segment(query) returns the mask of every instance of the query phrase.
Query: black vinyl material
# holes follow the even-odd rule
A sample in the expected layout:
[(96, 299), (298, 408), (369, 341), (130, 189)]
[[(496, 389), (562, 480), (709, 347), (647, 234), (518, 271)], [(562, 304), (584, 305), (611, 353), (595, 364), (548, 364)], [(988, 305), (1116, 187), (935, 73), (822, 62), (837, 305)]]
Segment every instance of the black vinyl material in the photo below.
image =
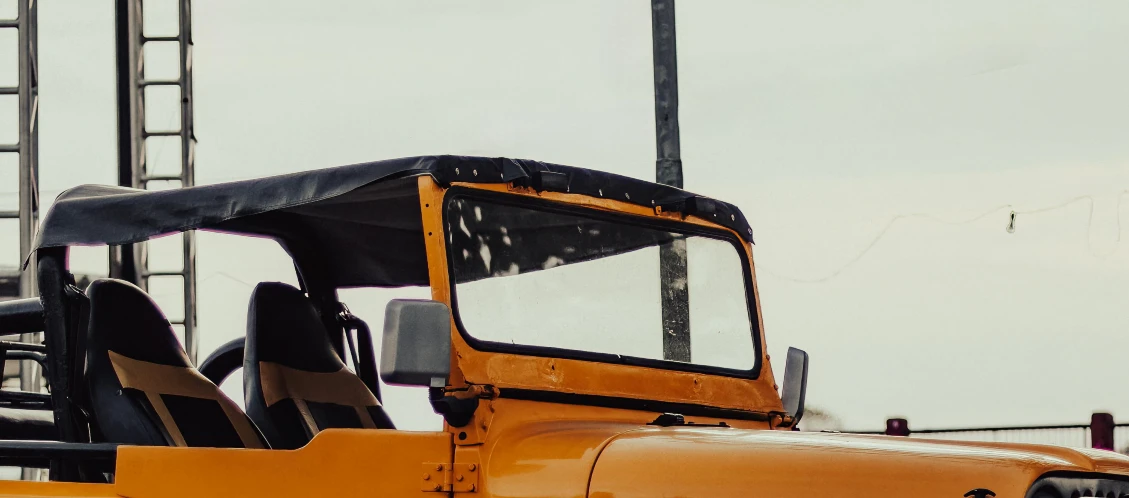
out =
[[(155, 191), (92, 185), (77, 186), (61, 194), (45, 215), (35, 243), (36, 249), (85, 244), (124, 244), (191, 229), (207, 229), (272, 237), (288, 248), (309, 245), (327, 274), (327, 285), (336, 287), (428, 285), (427, 263), (422, 257), (424, 236), (419, 222), (420, 212), (415, 176), (429, 175), (443, 186), (455, 182), (478, 183), (514, 183), (543, 189), (617, 200), (650, 208), (658, 206), (704, 217), (732, 229), (751, 243), (752, 231), (738, 207), (668, 186), (599, 171), (521, 159), (450, 156), (423, 156), (372, 162), (244, 181)], [(546, 174), (555, 181), (542, 181)]]
[(47, 410), (35, 410), (15, 408), (0, 407), (0, 440), (57, 440), (59, 436), (54, 424), (53, 413)]
[[(133, 389), (123, 388), (109, 357), (110, 351), (134, 360), (163, 365), (186, 368), (192, 367), (169, 322), (153, 300), (138, 287), (120, 280), (100, 279), (91, 283), (87, 291), (90, 301), (90, 308), (85, 377), (93, 418), (99, 433), (109, 442), (139, 445), (172, 445), (173, 441), (143, 392)], [(244, 446), (218, 403), (211, 399), (188, 398), (162, 394), (161, 398), (189, 446), (236, 447)]]
[[(295, 403), (288, 399), (266, 407), (259, 363), (264, 361), (307, 372), (332, 373), (346, 367), (331, 344), (330, 337), (313, 304), (301, 290), (280, 282), (264, 282), (255, 287), (250, 300), (244, 362), (244, 386), (247, 413), (260, 429), (272, 448), (292, 449), (304, 446), (310, 438)], [(319, 430), (331, 428), (362, 428), (361, 422), (352, 407), (327, 403), (307, 402), (307, 406)], [(393, 424), (380, 406), (366, 408), (378, 428), (394, 428)]]

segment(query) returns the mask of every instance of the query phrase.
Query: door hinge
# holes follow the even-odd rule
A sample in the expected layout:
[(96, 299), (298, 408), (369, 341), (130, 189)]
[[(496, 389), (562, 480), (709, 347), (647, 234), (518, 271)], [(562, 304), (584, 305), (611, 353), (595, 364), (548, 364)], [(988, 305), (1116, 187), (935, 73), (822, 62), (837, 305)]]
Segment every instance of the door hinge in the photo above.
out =
[(423, 470), (421, 490), (427, 492), (457, 492), (472, 493), (477, 491), (479, 487), (478, 479), (479, 469), (476, 463), (460, 464), (438, 463), (423, 463)]

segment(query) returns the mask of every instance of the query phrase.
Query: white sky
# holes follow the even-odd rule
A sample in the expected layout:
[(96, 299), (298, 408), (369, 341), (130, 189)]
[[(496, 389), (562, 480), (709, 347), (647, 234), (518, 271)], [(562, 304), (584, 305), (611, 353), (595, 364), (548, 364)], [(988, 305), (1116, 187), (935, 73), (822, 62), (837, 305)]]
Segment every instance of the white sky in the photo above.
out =
[[(886, 416), (905, 415), (913, 427), (1080, 422), (1099, 409), (1129, 421), (1128, 371), (1120, 366), (1129, 346), (1129, 249), (1120, 246), (1118, 193), (1129, 187), (1129, 112), (1128, 4), (1118, 1), (1065, 2), (984, 0), (914, 3), (891, 0), (755, 2), (696, 0), (679, 2), (678, 19), (683, 151), (688, 189), (737, 203), (755, 228), (762, 303), (770, 350), (779, 359), (788, 345), (805, 348), (813, 358), (808, 402), (835, 414), (850, 428), (880, 428)], [(198, 0), (194, 3), (198, 184), (408, 155), (450, 153), (533, 158), (652, 179), (654, 152), (649, 10), (645, 1), (527, 2), (326, 2)], [(42, 189), (46, 199), (77, 183), (112, 183), (115, 178), (113, 3), (57, 0), (40, 4), (41, 130)], [(248, 281), (292, 278), (282, 251), (258, 252), (266, 245), (207, 234), (200, 236), (200, 314), (204, 352), (243, 332)], [(859, 262), (821, 284), (803, 284), (783, 277), (820, 278), (852, 260), (894, 216), (922, 212), (949, 221), (968, 219), (1005, 204), (1019, 211), (1050, 207), (1085, 194), (1093, 197), (1056, 210), (1018, 216), (1015, 234), (1005, 232), (1008, 208), (969, 224), (950, 225), (924, 218), (900, 219)], [(430, 427), (423, 390), (387, 392), (387, 407), (401, 427)], [(15, 76), (15, 35), (0, 32), (0, 86)], [(0, 157), (0, 203), (14, 203), (14, 159)], [(15, 101), (0, 96), (0, 143), (14, 139)], [(167, 107), (149, 104), (154, 129), (173, 122)], [(383, 294), (365, 299), (370, 323), (379, 325)], [(103, 257), (89, 252), (75, 257), (78, 265), (98, 270)], [(15, 261), (15, 237), (4, 237), (3, 261)], [(159, 22), (161, 0), (149, 0), (147, 8)], [(169, 148), (156, 163), (167, 164), (177, 153)], [(4, 0), (0, 15), (13, 11), (14, 0)], [(163, 70), (153, 53), (150, 68)]]

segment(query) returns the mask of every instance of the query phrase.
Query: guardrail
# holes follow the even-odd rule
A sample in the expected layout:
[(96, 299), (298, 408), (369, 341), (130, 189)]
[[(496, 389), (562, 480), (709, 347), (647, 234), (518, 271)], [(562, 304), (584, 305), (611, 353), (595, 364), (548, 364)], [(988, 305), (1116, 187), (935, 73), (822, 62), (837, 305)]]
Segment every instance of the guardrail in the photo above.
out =
[(1115, 423), (1112, 414), (1099, 412), (1093, 414), (1089, 424), (1073, 424), (1014, 426), (911, 429), (907, 420), (902, 418), (887, 419), (885, 431), (843, 431), (861, 434), (882, 434), (894, 436), (970, 441), (1030, 443), (1080, 448), (1093, 448), (1129, 452), (1129, 423)]

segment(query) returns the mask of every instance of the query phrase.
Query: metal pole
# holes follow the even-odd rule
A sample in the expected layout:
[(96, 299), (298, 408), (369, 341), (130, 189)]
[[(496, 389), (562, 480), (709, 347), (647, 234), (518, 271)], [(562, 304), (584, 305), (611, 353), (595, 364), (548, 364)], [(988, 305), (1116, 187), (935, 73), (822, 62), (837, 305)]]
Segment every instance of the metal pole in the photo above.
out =
[[(683, 183), (678, 118), (677, 61), (674, 0), (651, 0), (656, 128), (656, 146), (657, 150), (656, 175), (657, 182), (682, 189)], [(664, 359), (683, 362), (691, 362), (687, 255), (686, 240), (681, 237), (659, 246)]]
[[(39, 195), (38, 188), (38, 128), (37, 124), (38, 102), (37, 29), (37, 5), (34, 0), (22, 0), (18, 2), (18, 83), (19, 127), (18, 137), (19, 169), (19, 194), (18, 202), (20, 263), (29, 260), (38, 226)], [(41, 367), (35, 361), (22, 360), (19, 367), (20, 390), (30, 392), (39, 392), (43, 387)], [(20, 297), (25, 298), (38, 296), (36, 262), (32, 259), (20, 277)], [(40, 473), (37, 469), (23, 468), (20, 477), (25, 480), (39, 480)], [(21, 341), (35, 344), (43, 339), (41, 333), (21, 334)]]
[[(37, 6), (33, 0), (18, 2), (18, 55), (19, 140), (18, 146), (19, 158), (19, 245), (20, 263), (29, 259), (37, 229), (39, 204), (38, 187), (38, 132), (37, 121), (38, 99), (37, 50)], [(38, 392), (41, 387), (39, 365), (32, 361), (26, 360), (21, 363), (21, 390)], [(20, 298), (34, 297), (38, 294), (35, 262), (31, 261), (20, 277)], [(24, 334), (22, 341), (33, 342), (39, 340), (38, 334)]]
[[(19, 202), (20, 258), (25, 261), (30, 254), (38, 226), (39, 195), (38, 190), (38, 132), (37, 121), (38, 99), (37, 50), (37, 6), (33, 0), (19, 1), (18, 17), (19, 73), (18, 91), (20, 128), (19, 133)], [(23, 273), (20, 284), (20, 297), (32, 297), (37, 295), (36, 274), (34, 260)]]
[[(194, 151), (195, 147), (193, 105), (192, 55), (193, 45), (191, 31), (191, 0), (180, 0), (180, 28), (179, 33), (180, 67), (179, 83), (181, 90), (181, 125), (180, 129), (181, 149), (181, 187), (190, 187), (194, 185)], [(197, 362), (198, 340), (196, 332), (196, 257), (195, 231), (189, 231), (182, 234), (183, 248), (182, 263), (184, 310), (184, 334), (186, 353), (193, 364)]]
[(651, 0), (655, 98), (657, 160), (656, 165), (657, 183), (683, 188), (683, 177), (680, 153), (680, 137), (678, 113), (678, 81), (674, 0)]
[[(140, 167), (141, 134), (137, 124), (142, 123), (141, 104), (137, 89), (140, 77), (140, 32), (141, 6), (139, 0), (115, 0), (115, 44), (116, 48), (118, 185), (136, 188), (140, 187), (138, 171)], [(141, 286), (145, 284), (139, 269), (140, 244), (112, 246), (109, 256), (109, 272), (111, 277), (128, 281)]]
[(1112, 415), (1108, 413), (1097, 412), (1092, 414), (1090, 429), (1090, 437), (1089, 446), (1095, 449), (1114, 450), (1114, 433), (1115, 423)]
[[(182, 188), (194, 186), (194, 152), (195, 148), (193, 98), (191, 14), (191, 0), (173, 0), (178, 6), (178, 33), (174, 36), (145, 36), (142, 0), (117, 0), (117, 49), (119, 185), (146, 190), (151, 182), (179, 181)], [(195, 364), (198, 348), (196, 302), (196, 241), (194, 232), (185, 232), (182, 237), (182, 267), (180, 271), (149, 271), (146, 244), (140, 243), (112, 248), (110, 255), (111, 276), (131, 281), (147, 291), (150, 278), (182, 278), (184, 319), (173, 324), (183, 326), (185, 351)], [(145, 88), (149, 86), (176, 86), (179, 90), (180, 130), (149, 130), (145, 128)], [(179, 74), (176, 80), (149, 80), (145, 78), (144, 44), (149, 42), (177, 43), (179, 47)], [(146, 155), (148, 137), (178, 137), (180, 142), (180, 172), (176, 175), (150, 175)]]

